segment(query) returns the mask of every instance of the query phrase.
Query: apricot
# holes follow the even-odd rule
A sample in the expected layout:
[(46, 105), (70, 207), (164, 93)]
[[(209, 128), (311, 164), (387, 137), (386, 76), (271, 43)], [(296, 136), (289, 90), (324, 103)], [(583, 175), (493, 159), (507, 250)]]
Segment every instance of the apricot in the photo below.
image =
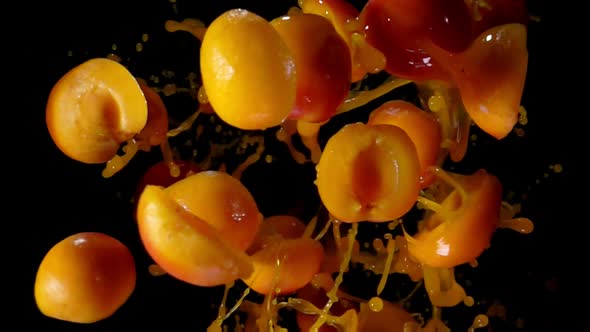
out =
[(64, 239), (51, 248), (42, 260), (37, 272), (34, 289), (35, 300), (40, 311), (48, 317), (76, 323), (92, 323), (107, 318), (116, 312), (127, 300), (133, 292), (136, 282), (136, 273), (134, 260), (132, 255), (126, 246), (116, 239), (106, 234), (87, 232), (73, 235)]
[(279, 294), (289, 294), (294, 292), (306, 285), (320, 269), (321, 262), (323, 257), (323, 249), (321, 243), (312, 239), (308, 238), (285, 239), (277, 236), (274, 241), (269, 241), (265, 247), (254, 253), (251, 257), (253, 265), (253, 273), (247, 278), (242, 279), (248, 286), (257, 292), (263, 294), (268, 294), (275, 291)]
[(167, 139), (167, 134), (169, 122), (168, 119), (168, 113), (165, 105), (162, 99), (157, 92), (156, 92), (141, 80), (137, 80), (141, 89), (145, 97), (147, 104), (148, 115), (146, 125), (137, 136), (137, 140), (143, 150), (149, 150), (150, 147), (159, 145)]
[(148, 115), (146, 99), (138, 83), (131, 73), (122, 65), (112, 60), (101, 58), (96, 58), (87, 61), (68, 71), (53, 87), (49, 96), (46, 108), (46, 123), (50, 136), (59, 149), (70, 158), (85, 163), (104, 163), (114, 157), (122, 143), (132, 138), (142, 130), (146, 124)]
[(229, 125), (245, 130), (264, 129), (279, 125), (283, 122), (291, 111), (295, 102), (296, 86), (296, 69), (294, 60), (290, 50), (277, 31), (262, 17), (243, 9), (234, 9), (226, 12), (216, 18), (207, 29), (202, 42), (200, 54), (200, 63), (202, 80), (209, 101), (218, 116)]
[(344, 0), (299, 0), (298, 2), (303, 12), (322, 16), (328, 19), (342, 38), (347, 44), (351, 61), (351, 81), (355, 82), (359, 81), (365, 77), (367, 73), (376, 73), (382, 70), (385, 66), (385, 57), (382, 53), (367, 42), (362, 31), (363, 27), (357, 19), (359, 12), (352, 4)]
[(281, 294), (287, 294), (292, 293), (303, 287), (312, 280), (313, 276), (319, 272), (324, 252), (321, 243), (308, 237), (302, 237), (305, 230), (305, 224), (296, 217), (284, 215), (279, 215), (265, 219), (253, 245), (249, 250), (252, 259), (254, 270), (250, 277), (242, 279), (246, 284), (258, 293), (267, 294), (274, 292)]
[(328, 140), (316, 169), (317, 173), (316, 183), (321, 200), (327, 209), (336, 219), (346, 222), (372, 221), (377, 222), (389, 221), (400, 217), (410, 210), (416, 201), (420, 187), (420, 166), (416, 148), (408, 134), (398, 127), (389, 125), (367, 125), (360, 123), (346, 125)]
[(189, 176), (171, 185), (164, 190), (177, 204), (198, 218), (204, 221), (216, 230), (220, 239), (241, 250), (245, 250), (253, 243), (263, 218), (252, 195), (244, 185), (237, 179), (224, 172), (212, 171), (204, 171)]
[(471, 45), (466, 51), (455, 57), (448, 57), (450, 70), (459, 89), (462, 101), (468, 114), (483, 131), (498, 139), (506, 137), (512, 130), (518, 119), (518, 114), (526, 77), (528, 60), (526, 27), (521, 24), (514, 23), (499, 26), (484, 31)]
[(312, 122), (323, 122), (330, 119), (336, 112), (338, 107), (348, 94), (351, 80), (351, 61), (348, 46), (336, 31), (328, 19), (314, 14), (297, 14), (295, 15), (279, 17), (271, 21), (271, 25), (277, 30), (291, 51), (297, 71), (296, 98), (294, 107), (290, 113), (288, 118)]
[(441, 128), (435, 116), (431, 113), (424, 111), (413, 104), (402, 100), (396, 100), (387, 102), (371, 112), (367, 124), (371, 125), (382, 124), (394, 125), (404, 130), (411, 139), (417, 150), (421, 170), (420, 181), (423, 188), (428, 186), (433, 182), (434, 176), (429, 171), (430, 167), (436, 164), (441, 148), (441, 143), (442, 137)]
[(496, 228), (499, 220), (502, 200), (502, 186), (498, 179), (484, 170), (480, 170), (470, 175), (449, 174), (439, 169), (435, 174), (450, 185), (453, 190), (439, 203), (430, 201), (422, 198), (420, 202), (424, 204), (426, 208), (435, 211), (420, 226), (418, 233), (413, 236), (405, 234), (410, 255), (418, 261), (431, 267), (450, 268), (461, 264), (470, 262), (477, 258), (489, 245), (492, 235)]
[(375, 48), (384, 54), (386, 61), (385, 71), (397, 77), (415, 81), (438, 80), (448, 82), (451, 78), (445, 67), (431, 53), (424, 49), (424, 44), (433, 44), (425, 35), (416, 34), (415, 24), (428, 24), (427, 17), (428, 8), (424, 8), (424, 1), (397, 1), (371, 0), (366, 3), (358, 17), (364, 29), (366, 41)]
[(217, 230), (205, 221), (190, 213), (180, 205), (161, 187), (148, 184), (140, 197), (137, 208), (137, 218), (140, 237), (148, 253), (161, 268), (175, 278), (197, 286), (214, 286), (226, 284), (240, 278), (249, 276), (253, 270), (251, 261), (245, 253), (223, 239)]

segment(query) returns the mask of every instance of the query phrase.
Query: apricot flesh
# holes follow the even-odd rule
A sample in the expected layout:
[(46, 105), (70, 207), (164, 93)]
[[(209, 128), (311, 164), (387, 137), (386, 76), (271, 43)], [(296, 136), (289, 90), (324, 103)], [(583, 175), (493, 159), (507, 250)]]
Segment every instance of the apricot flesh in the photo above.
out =
[(115, 156), (121, 144), (132, 138), (142, 130), (146, 124), (148, 115), (146, 99), (137, 81), (125, 67), (117, 62), (108, 59), (96, 58), (87, 61), (70, 70), (55, 84), (50, 93), (46, 108), (46, 122), (51, 138), (60, 150), (69, 157), (78, 161), (89, 164), (106, 162)]
[(429, 168), (435, 164), (439, 155), (441, 148), (442, 133), (441, 128), (435, 116), (431, 113), (424, 111), (413, 104), (402, 100), (396, 100), (385, 103), (373, 111), (370, 115), (368, 125), (385, 124), (398, 126), (406, 132), (416, 147), (420, 164), (421, 172), (420, 176), (422, 187), (426, 187), (432, 183), (435, 178), (429, 173)]
[(365, 221), (381, 222), (397, 219), (410, 210), (416, 201), (420, 187), (420, 166), (416, 149), (409, 136), (399, 127), (388, 125), (377, 125), (371, 126), (360, 123), (346, 125), (329, 139), (316, 169), (317, 173), (316, 183), (321, 198), (328, 211), (336, 218), (345, 222), (356, 222)]

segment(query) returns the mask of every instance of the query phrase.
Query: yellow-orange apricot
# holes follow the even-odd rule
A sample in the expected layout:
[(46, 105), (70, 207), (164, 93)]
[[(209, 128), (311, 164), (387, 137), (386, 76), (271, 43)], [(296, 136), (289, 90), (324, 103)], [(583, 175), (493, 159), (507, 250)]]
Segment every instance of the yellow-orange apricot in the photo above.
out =
[(513, 23), (494, 27), (485, 31), (477, 37), (467, 50), (457, 55), (442, 57), (447, 64), (460, 91), (461, 98), (466, 110), (475, 123), (485, 132), (498, 139), (502, 139), (511, 132), (518, 119), (518, 114), (527, 71), (528, 56), (527, 45), (527, 31), (525, 25)]
[(351, 75), (351, 81), (356, 82), (364, 78), (367, 73), (376, 73), (385, 68), (385, 57), (382, 53), (367, 42), (364, 37), (363, 27), (357, 19), (359, 12), (352, 4), (344, 0), (299, 0), (298, 3), (304, 13), (310, 13), (326, 17), (332, 24), (340, 36), (344, 39), (348, 46), (352, 66)]
[(250, 275), (253, 269), (251, 261), (245, 253), (221, 238), (219, 232), (206, 222), (187, 211), (180, 205), (161, 187), (152, 185), (147, 185), (140, 197), (137, 208), (137, 218), (140, 237), (148, 253), (160, 267), (174, 277), (188, 283), (200, 286), (213, 286), (222, 285)]
[(295, 101), (296, 85), (296, 71), (293, 57), (289, 49), (276, 30), (262, 17), (243, 9), (232, 9), (217, 17), (209, 26), (202, 42), (200, 54), (200, 64), (203, 84), (210, 103), (219, 117), (230, 125), (246, 130), (263, 129), (280, 125), (292, 109)]
[(143, 149), (149, 150), (149, 147), (159, 145), (167, 138), (168, 124), (168, 113), (165, 105), (159, 94), (149, 87), (146, 83), (141, 80), (138, 80), (141, 89), (147, 102), (148, 115), (146, 125), (137, 136), (137, 140)]
[(263, 218), (250, 192), (239, 180), (223, 172), (215, 171), (204, 171), (189, 176), (173, 184), (164, 191), (178, 204), (189, 212), (207, 223), (217, 231), (220, 239), (241, 250), (245, 250), (251, 245), (255, 238)]
[(251, 256), (254, 268), (252, 274), (247, 278), (243, 278), (243, 281), (251, 288), (257, 292), (263, 294), (268, 294), (275, 291), (279, 294), (289, 294), (294, 292), (303, 287), (312, 280), (313, 276), (319, 272), (320, 266), (323, 256), (323, 248), (321, 243), (310, 238), (304, 237), (290, 239), (278, 236), (272, 237), (273, 241), (266, 241), (266, 245)]
[(480, 170), (472, 175), (447, 174), (438, 169), (437, 176), (443, 177), (443, 181), (448, 181), (453, 188), (449, 195), (440, 203), (433, 203), (426, 200), (419, 200), (427, 207), (434, 211), (420, 226), (418, 233), (413, 236), (405, 234), (410, 255), (420, 262), (432, 267), (449, 268), (473, 261), (489, 246), (490, 240), (499, 220), (502, 200), (502, 186), (498, 179), (484, 170)]
[(297, 71), (297, 84), (295, 104), (288, 118), (316, 123), (323, 122), (330, 119), (336, 112), (338, 107), (344, 100), (349, 92), (351, 77), (351, 61), (347, 44), (336, 31), (328, 19), (318, 15), (301, 13), (295, 15), (279, 17), (271, 21), (271, 25), (276, 29), (290, 49), (293, 55)]
[(75, 160), (86, 163), (103, 163), (115, 156), (119, 148), (120, 144), (132, 138), (144, 128), (148, 115), (146, 100), (137, 81), (124, 66), (112, 60), (101, 58), (96, 58), (87, 61), (68, 71), (54, 86), (49, 96), (46, 108), (46, 124), (51, 137), (59, 149), (65, 154)]
[(373, 111), (371, 113), (367, 124), (371, 125), (382, 124), (394, 125), (404, 130), (411, 139), (415, 146), (417, 151), (420, 164), (421, 172), (420, 180), (423, 188), (429, 186), (434, 180), (434, 175), (429, 171), (430, 167), (435, 165), (441, 148), (441, 138), (442, 140), (441, 128), (435, 116), (431, 113), (422, 110), (413, 104), (402, 100), (393, 100), (385, 103)]
[(64, 239), (51, 248), (41, 262), (36, 277), (34, 289), (35, 299), (38, 307), (43, 314), (49, 317), (77, 323), (92, 323), (109, 317), (125, 303), (135, 288), (136, 278), (135, 262), (132, 255), (126, 246), (116, 239), (106, 234), (88, 232), (75, 234)]
[(399, 127), (388, 125), (377, 125), (371, 126), (360, 123), (346, 125), (330, 138), (325, 147), (317, 167), (317, 177), (316, 182), (321, 200), (331, 214), (337, 219), (347, 222), (371, 221), (382, 222), (397, 219), (410, 210), (416, 201), (420, 187), (420, 166), (416, 149), (409, 136)]
[(250, 277), (243, 281), (258, 293), (268, 294), (278, 289), (281, 294), (291, 293), (299, 289), (309, 282), (319, 270), (324, 251), (320, 243), (307, 237), (300, 237), (304, 234), (306, 226), (301, 220), (295, 217), (286, 215), (277, 215), (265, 219), (252, 246), (248, 250), (253, 261), (254, 271)]

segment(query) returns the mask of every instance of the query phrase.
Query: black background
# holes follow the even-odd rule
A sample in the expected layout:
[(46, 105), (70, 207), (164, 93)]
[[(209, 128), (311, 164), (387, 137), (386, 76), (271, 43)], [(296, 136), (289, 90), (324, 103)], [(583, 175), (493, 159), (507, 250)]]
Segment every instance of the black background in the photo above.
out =
[[(199, 18), (207, 23), (227, 9), (238, 7), (248, 8), (269, 19), (284, 13), (292, 3), (285, 1), (197, 1), (177, 0), (178, 15), (173, 12), (171, 3), (166, 0), (139, 2), (110, 0), (91, 2), (58, 0), (39, 4), (29, 9), (28, 30), (22, 31), (26, 62), (26, 97), (16, 111), (26, 134), (17, 147), (24, 161), (20, 171), (27, 174), (14, 196), (16, 203), (25, 208), (27, 227), (26, 245), (29, 249), (23, 279), (27, 286), (19, 297), (27, 302), (25, 323), (52, 331), (116, 331), (132, 328), (165, 328), (170, 331), (201, 331), (213, 318), (216, 312), (210, 308), (220, 300), (221, 289), (202, 289), (186, 285), (167, 277), (153, 278), (145, 271), (151, 262), (139, 241), (127, 200), (141, 171), (145, 169), (148, 157), (139, 157), (117, 177), (106, 180), (100, 176), (101, 166), (82, 165), (62, 155), (49, 138), (44, 121), (45, 102), (52, 85), (71, 67), (93, 56), (106, 56), (113, 43), (129, 50), (119, 50), (131, 57), (130, 67), (138, 76), (149, 74), (150, 68), (175, 68), (181, 71), (196, 70), (198, 62), (198, 43), (190, 43), (187, 36), (173, 36), (163, 30), (165, 19)], [(524, 214), (534, 220), (536, 228), (533, 234), (525, 236), (502, 230), (495, 235), (492, 248), (482, 256), (472, 291), (483, 298), (497, 298), (508, 308), (508, 322), (493, 321), (494, 331), (517, 331), (513, 321), (523, 317), (526, 331), (565, 330), (566, 325), (576, 331), (583, 330), (581, 309), (587, 307), (583, 271), (588, 261), (583, 229), (587, 219), (583, 206), (577, 203), (577, 191), (585, 190), (578, 156), (587, 150), (575, 114), (582, 113), (574, 103), (569, 81), (562, 76), (562, 67), (569, 65), (567, 41), (561, 38), (556, 2), (532, 0), (530, 4), (531, 13), (541, 17), (541, 22), (531, 22), (529, 45), (530, 63), (523, 103), (530, 115), (525, 138), (515, 138), (482, 147), (467, 155), (466, 168), (484, 167), (499, 176), (506, 187), (530, 194), (523, 204)], [(100, 231), (112, 235), (128, 245), (134, 253), (138, 270), (137, 288), (128, 302), (111, 318), (93, 325), (75, 325), (47, 318), (40, 314), (34, 303), (33, 286), (36, 268), (49, 248), (65, 237), (81, 231)], [(133, 48), (144, 32), (150, 36), (142, 54), (134, 53)], [(269, 180), (275, 188), (272, 196), (289, 195), (286, 183), (277, 189), (276, 182)], [(547, 166), (558, 163), (563, 165), (563, 174), (553, 174)]]

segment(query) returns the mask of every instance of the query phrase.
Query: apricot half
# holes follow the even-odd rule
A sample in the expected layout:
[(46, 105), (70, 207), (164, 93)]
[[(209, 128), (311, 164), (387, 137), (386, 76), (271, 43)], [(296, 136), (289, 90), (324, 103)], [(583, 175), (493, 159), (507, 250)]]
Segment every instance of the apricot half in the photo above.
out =
[(502, 139), (511, 132), (518, 119), (518, 114), (526, 77), (528, 60), (527, 41), (527, 31), (525, 25), (513, 23), (494, 27), (485, 31), (477, 37), (467, 50), (456, 56), (451, 56), (446, 58), (460, 92), (462, 100), (466, 110), (475, 123), (485, 132), (498, 139)]
[(354, 222), (365, 221), (382, 222), (397, 219), (410, 210), (416, 201), (420, 187), (420, 166), (417, 152), (414, 144), (408, 135), (398, 127), (390, 125), (377, 125), (371, 126), (360, 123), (346, 125), (330, 138), (325, 147), (317, 167), (317, 177), (316, 182), (322, 202), (334, 217), (345, 222)]
[(281, 294), (287, 294), (292, 293), (303, 287), (312, 280), (313, 276), (319, 272), (324, 252), (323, 248), (320, 242), (303, 235), (305, 228), (305, 224), (294, 216), (280, 215), (265, 219), (253, 245), (250, 249), (254, 269), (252, 275), (242, 280), (251, 288), (261, 294), (268, 294), (274, 292)]
[(436, 118), (432, 113), (424, 111), (413, 104), (402, 100), (393, 100), (385, 103), (373, 111), (370, 115), (368, 125), (385, 124), (397, 126), (405, 131), (411, 139), (415, 146), (417, 151), (421, 169), (420, 179), (422, 187), (426, 187), (431, 184), (435, 177), (429, 173), (429, 168), (435, 165), (441, 149), (441, 143), (442, 137), (441, 128)]
[(172, 198), (162, 187), (147, 184), (139, 200), (137, 210), (137, 218), (140, 237), (147, 251), (157, 264), (172, 276), (188, 283), (200, 286), (214, 286), (226, 284), (242, 277), (248, 277), (252, 272), (252, 265), (250, 259), (245, 253), (221, 238), (219, 232), (205, 221), (187, 211)]
[(38, 307), (43, 314), (49, 317), (77, 323), (92, 323), (109, 317), (125, 303), (135, 288), (136, 278), (136, 271), (133, 257), (127, 247), (115, 238), (105, 234), (88, 232), (75, 234), (64, 239), (51, 248), (43, 259), (38, 269), (35, 282), (34, 291), (35, 299)]
[(257, 207), (255, 200), (246, 187), (237, 179), (223, 172), (213, 171), (204, 171), (189, 176), (173, 184), (165, 190), (169, 197), (193, 215), (206, 222), (217, 231), (220, 239), (241, 250), (246, 250), (253, 242), (263, 218)]
[(131, 73), (123, 65), (108, 59), (96, 58), (87, 61), (70, 70), (54, 85), (49, 96), (46, 108), (46, 122), (49, 133), (54, 142), (63, 153), (75, 160), (86, 163), (104, 163), (114, 157), (122, 143), (132, 138), (143, 129), (147, 121), (148, 113), (146, 100), (138, 83)]
[(149, 150), (151, 146), (155, 146), (159, 145), (167, 139), (167, 134), (169, 122), (167, 109), (162, 99), (158, 93), (151, 88), (143, 81), (138, 80), (141, 89), (144, 94), (147, 103), (148, 115), (147, 121), (145, 126), (137, 136), (137, 139), (140, 145), (143, 150)]
[(425, 199), (420, 200), (426, 207), (434, 211), (421, 225), (418, 233), (413, 236), (405, 234), (410, 255), (420, 262), (432, 267), (448, 268), (472, 261), (478, 257), (489, 245), (490, 240), (499, 220), (502, 200), (502, 186), (498, 179), (484, 170), (480, 170), (471, 175), (448, 174), (439, 169), (436, 174), (454, 188), (450, 193), (441, 203), (431, 202)]
[(293, 55), (297, 71), (297, 81), (296, 100), (293, 110), (289, 113), (289, 118), (311, 122), (322, 122), (330, 119), (336, 112), (339, 105), (343, 102), (349, 91), (351, 78), (351, 61), (347, 44), (336, 31), (328, 19), (318, 15), (310, 14), (296, 14), (289, 16), (282, 16), (271, 21), (272, 26), (276, 29), (290, 49)]

